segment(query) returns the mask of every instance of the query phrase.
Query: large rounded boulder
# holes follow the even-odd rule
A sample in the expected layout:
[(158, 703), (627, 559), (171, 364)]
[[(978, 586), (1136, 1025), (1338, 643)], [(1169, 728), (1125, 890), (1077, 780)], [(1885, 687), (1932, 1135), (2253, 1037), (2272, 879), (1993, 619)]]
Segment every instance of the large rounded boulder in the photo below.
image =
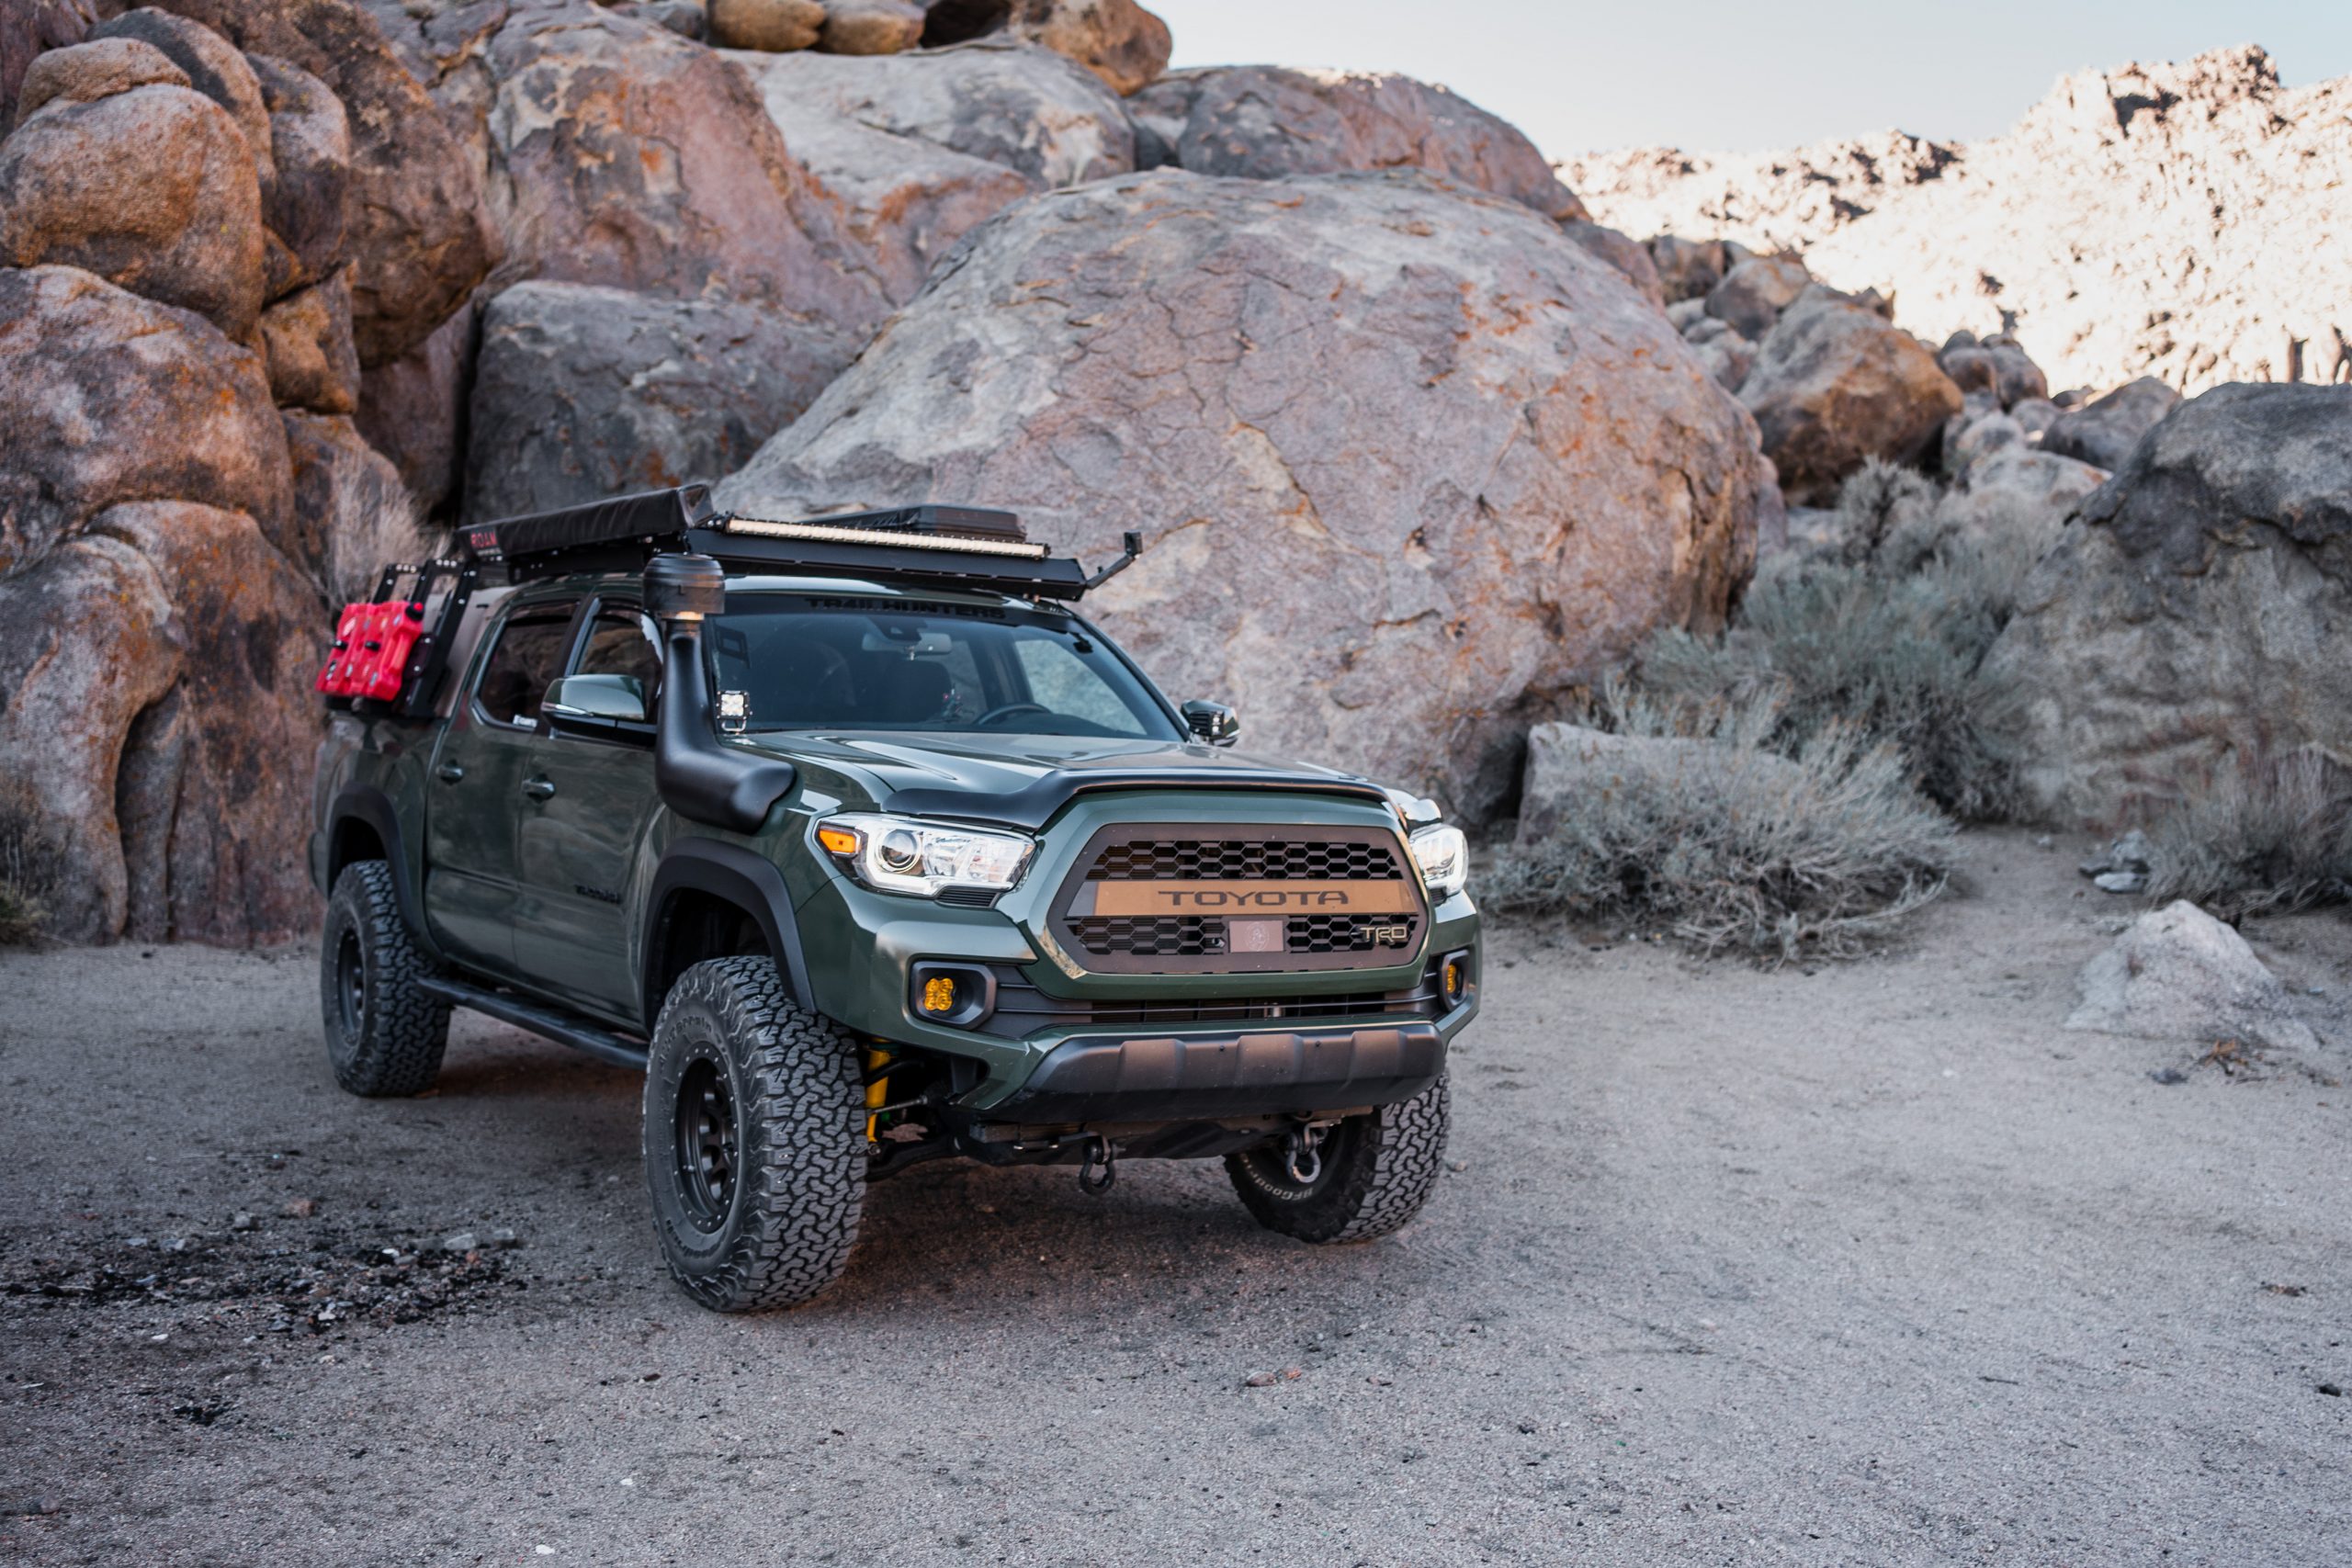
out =
[(2181, 404), (2146, 434), (2109, 481), (2082, 502), (2077, 518), (2028, 582), (2024, 602), (1990, 660), (2030, 692), (2024, 736), (2031, 804), (2051, 819), (2111, 824), (2176, 797), (2229, 764), (2315, 746), (2338, 758), (2352, 757), (2352, 388), (2233, 383)]
[[(1920, 458), (1937, 442), (1947, 421), (1963, 411), (1963, 396), (1924, 345), (1887, 320), (1869, 300), (1815, 286), (1771, 321), (1738, 394), (1756, 420), (1790, 499), (1826, 505), (1844, 479), (1873, 457), (1904, 464)], [(1716, 294), (1745, 274), (1745, 263)]]
[(1144, 162), (1173, 164), (1199, 174), (1259, 178), (1405, 167), (1419, 168), (1521, 203), (1561, 220), (1583, 220), (1589, 216), (1532, 142), (1518, 129), (1446, 88), (1396, 73), (1238, 65), (1199, 68), (1171, 73), (1138, 94), (1130, 107), (1151, 152)]
[(1037, 537), (1096, 563), (1110, 558), (1125, 529), (1145, 536), (1144, 557), (1089, 604), (1173, 693), (1237, 701), (1257, 745), (1443, 792), (1471, 815), (1492, 815), (1513, 786), (1522, 734), (1664, 625), (1715, 628), (1752, 565), (1762, 468), (1752, 425), (1626, 278), (1532, 210), (1411, 173), (1263, 181), (1196, 177), (1161, 171), (1040, 197), (980, 231), (812, 408), (721, 487), (722, 503), (752, 515), (794, 515), (837, 502), (958, 502), (1015, 508)]
[(308, 684), (324, 637), (319, 594), (277, 544), (296, 517), (287, 439), (260, 355), (230, 343), (200, 317), (131, 294), (76, 268), (0, 269), (0, 426), (8, 432), (8, 460), (0, 475), (0, 840), (58, 936), (95, 941), (122, 934), (233, 941), (285, 937), (307, 922), (310, 907), (299, 831), (319, 712)]

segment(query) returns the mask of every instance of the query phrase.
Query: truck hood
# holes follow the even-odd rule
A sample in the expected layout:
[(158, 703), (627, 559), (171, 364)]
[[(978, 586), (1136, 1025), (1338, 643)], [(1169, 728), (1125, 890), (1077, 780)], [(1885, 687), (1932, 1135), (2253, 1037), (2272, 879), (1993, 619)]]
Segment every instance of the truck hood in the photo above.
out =
[(1380, 803), (1386, 798), (1379, 788), (1354, 775), (1191, 743), (1043, 736), (967, 737), (922, 732), (861, 732), (854, 734), (751, 736), (740, 743), (797, 761), (820, 763), (863, 778), (885, 810), (1008, 825), (1035, 832), (1075, 795), (1101, 790), (1133, 788), (1196, 788), (1305, 792)]

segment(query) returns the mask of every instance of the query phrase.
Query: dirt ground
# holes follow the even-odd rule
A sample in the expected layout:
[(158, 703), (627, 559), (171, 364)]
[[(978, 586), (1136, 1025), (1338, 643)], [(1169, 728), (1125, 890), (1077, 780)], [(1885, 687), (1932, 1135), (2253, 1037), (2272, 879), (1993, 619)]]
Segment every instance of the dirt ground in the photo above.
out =
[(413, 1102), (359, 1102), (333, 1086), (319, 1042), (312, 956), (130, 947), (0, 957), (0, 1560), (30, 1562), (1353, 1563), (2346, 1564), (2351, 1553), (2352, 1340), (2352, 923), (2307, 916), (2249, 934), (2300, 990), (2326, 1047), (2319, 1061), (2217, 1066), (2198, 1043), (2061, 1032), (2076, 970), (2130, 909), (2074, 875), (2075, 843), (1973, 836), (1968, 889), (1928, 912), (1900, 953), (1842, 966), (1767, 972), (1592, 933), (1498, 932), (1485, 1015), (1456, 1053), (1453, 1167), (1425, 1216), (1396, 1239), (1316, 1250), (1255, 1230), (1214, 1165), (1129, 1163), (1109, 1197), (1085, 1197), (1070, 1172), (926, 1166), (874, 1190), (853, 1276), (818, 1305), (766, 1318), (705, 1314), (669, 1286), (643, 1213), (636, 1078), (477, 1019), (461, 1022), (439, 1092)]

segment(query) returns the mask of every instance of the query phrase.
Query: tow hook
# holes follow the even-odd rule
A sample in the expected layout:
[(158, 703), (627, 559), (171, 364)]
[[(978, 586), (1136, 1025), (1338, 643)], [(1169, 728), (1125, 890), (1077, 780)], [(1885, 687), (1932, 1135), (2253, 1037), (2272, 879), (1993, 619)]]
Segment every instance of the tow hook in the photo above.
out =
[(1091, 1196), (1099, 1197), (1108, 1192), (1115, 1183), (1115, 1153), (1107, 1139), (1096, 1134), (1083, 1158), (1078, 1179), (1081, 1190)]
[(1293, 1181), (1301, 1186), (1311, 1186), (1322, 1173), (1319, 1148), (1327, 1132), (1327, 1128), (1304, 1123), (1288, 1134), (1283, 1145), (1287, 1172)]

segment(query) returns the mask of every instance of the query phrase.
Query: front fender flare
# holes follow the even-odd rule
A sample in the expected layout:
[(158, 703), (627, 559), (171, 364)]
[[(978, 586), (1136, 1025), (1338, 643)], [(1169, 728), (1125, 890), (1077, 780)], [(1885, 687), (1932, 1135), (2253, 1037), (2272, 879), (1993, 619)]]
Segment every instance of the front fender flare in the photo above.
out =
[(650, 1032), (661, 1010), (660, 967), (677, 893), (689, 890), (703, 892), (742, 908), (754, 919), (795, 1004), (813, 1011), (814, 1000), (792, 904), (781, 872), (772, 862), (742, 845), (690, 837), (671, 844), (651, 878), (644, 908), (649, 912), (640, 958), (640, 985), (645, 1028)]

